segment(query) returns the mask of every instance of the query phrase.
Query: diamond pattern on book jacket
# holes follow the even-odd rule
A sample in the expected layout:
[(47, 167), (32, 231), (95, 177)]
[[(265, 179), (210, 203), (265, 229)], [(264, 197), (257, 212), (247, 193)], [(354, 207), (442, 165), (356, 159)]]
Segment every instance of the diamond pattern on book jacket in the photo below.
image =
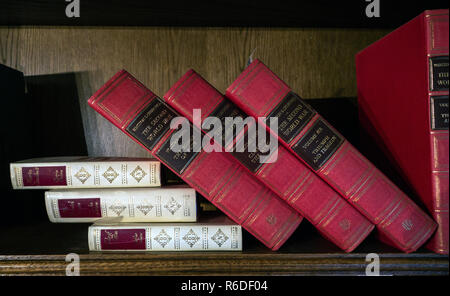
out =
[(219, 228), (217, 231), (211, 238), (219, 247), (223, 247), (221, 246), (230, 238)]
[(164, 248), (172, 239), (171, 236), (168, 235), (164, 229), (163, 228), (160, 232), (154, 239), (156, 241)]
[(148, 174), (138, 165), (130, 174), (138, 183)]
[(144, 203), (137, 206), (137, 209), (143, 213), (145, 215), (147, 215), (154, 207), (154, 206), (146, 201)]
[(80, 167), (82, 168), (76, 173), (73, 175), (83, 184), (88, 180), (91, 175), (84, 167)]
[(164, 205), (164, 207), (173, 215), (180, 207), (181, 209), (181, 204), (179, 204), (172, 196), (170, 200), (167, 204)]
[(126, 206), (123, 205), (119, 202), (115, 202), (117, 203), (113, 204), (108, 208), (112, 211), (118, 216), (120, 216), (122, 212), (126, 209)]
[(111, 166), (103, 173), (103, 177), (104, 177), (109, 181), (107, 182), (112, 183), (119, 175)]
[(183, 235), (183, 240), (192, 248), (200, 239), (200, 238), (191, 228), (188, 233), (184, 236)]

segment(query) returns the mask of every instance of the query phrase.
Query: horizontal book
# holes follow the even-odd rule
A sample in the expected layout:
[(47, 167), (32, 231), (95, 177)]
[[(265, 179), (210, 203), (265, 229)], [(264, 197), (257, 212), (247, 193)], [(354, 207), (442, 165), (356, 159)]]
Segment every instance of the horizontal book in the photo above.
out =
[[(292, 154), (308, 166), (319, 176), (345, 198), (376, 226), (381, 239), (385, 242), (405, 252), (415, 251), (431, 237), (436, 229), (436, 223), (358, 151), (335, 129), (265, 65), (260, 60), (254, 60), (226, 90), (226, 96), (245, 112), (255, 118), (278, 138), (280, 143), (286, 147)], [(270, 118), (278, 118), (278, 131), (272, 130), (269, 123)]]
[(161, 188), (134, 188), (112, 189), (91, 189), (69, 190), (52, 190), (45, 192), (45, 199), (47, 212), (51, 222), (60, 223), (85, 223), (92, 222), (106, 218), (120, 218), (121, 222), (196, 222), (196, 195), (195, 190), (186, 186), (172, 186)]
[(242, 231), (241, 226), (233, 222), (225, 216), (207, 217), (196, 223), (160, 223), (118, 224), (114, 223), (102, 225), (103, 224), (95, 224), (89, 227), (88, 235), (89, 247), (90, 251), (242, 251)]
[[(262, 163), (259, 158), (263, 153), (258, 151), (254, 152), (231, 152), (230, 154), (254, 176), (295, 209), (318, 229), (322, 235), (347, 252), (354, 250), (374, 229), (374, 225), (369, 221), (325, 182), (280, 144), (272, 154), (276, 156), (276, 160)], [(214, 127), (220, 131), (203, 127), (206, 137), (213, 137), (217, 142), (216, 136), (222, 138), (222, 148), (229, 150), (236, 150), (236, 145), (247, 140), (247, 145), (251, 144), (249, 138), (249, 131), (256, 125), (251, 123), (245, 127), (234, 125), (235, 133), (234, 138), (225, 139), (225, 130), (232, 128), (224, 126), (224, 122), (228, 119), (244, 121), (248, 116), (230, 101), (225, 99), (217, 90), (193, 70), (188, 70), (172, 87), (164, 96), (165, 101), (193, 123), (193, 110), (201, 110), (201, 120), (205, 123), (207, 118), (216, 117), (222, 124), (222, 128)], [(202, 128), (200, 121), (196, 127)], [(251, 139), (257, 141), (256, 136)], [(271, 139), (276, 143), (278, 139)]]
[(148, 158), (127, 158), (105, 157), (51, 157), (47, 158), (37, 158), (20, 161), (10, 164), (11, 183), (14, 189), (43, 189), (66, 188), (97, 188), (120, 187), (157, 187), (161, 186), (161, 181), (160, 162), (154, 159)]
[[(269, 248), (273, 250), (280, 248), (296, 229), (302, 220), (302, 216), (289, 206), (259, 181), (252, 176), (228, 153), (196, 151), (185, 152), (172, 149), (171, 139), (173, 134), (180, 131), (170, 128), (172, 120), (180, 115), (130, 74), (123, 69), (115, 75), (90, 98), (88, 102), (90, 106), (148, 151), (199, 193), (211, 202), (231, 219), (244, 228)], [(194, 138), (190, 137), (192, 145)]]

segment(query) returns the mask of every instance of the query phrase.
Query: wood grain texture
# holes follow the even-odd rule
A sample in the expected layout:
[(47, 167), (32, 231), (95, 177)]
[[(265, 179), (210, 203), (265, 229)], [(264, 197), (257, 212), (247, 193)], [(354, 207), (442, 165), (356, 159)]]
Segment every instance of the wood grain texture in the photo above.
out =
[[(365, 275), (367, 263), (365, 259), (367, 254), (267, 254), (245, 253), (167, 253), (143, 254), (111, 254), (93, 253), (85, 255), (80, 255), (80, 275), (86, 276), (123, 275), (133, 276), (162, 275), (206, 275), (210, 276), (219, 275), (235, 276), (250, 275), (256, 276), (273, 275)], [(380, 275), (448, 275), (448, 259), (442, 256), (427, 254), (382, 254), (380, 258)], [(66, 255), (38, 255), (36, 256), (0, 256), (0, 275), (65, 275), (67, 264), (65, 260)]]
[(250, 54), (261, 59), (302, 96), (306, 98), (356, 97), (356, 86), (354, 66), (354, 56), (357, 52), (386, 34), (389, 30), (351, 29), (318, 29), (208, 28), (94, 27), (0, 27), (0, 62), (21, 71), (26, 75), (44, 75), (71, 72), (75, 73), (89, 155), (97, 156), (132, 156), (141, 157), (148, 156), (147, 152), (89, 108), (86, 103), (89, 96), (117, 71), (123, 68), (127, 70), (160, 96), (190, 68), (194, 68), (222, 92), (238, 75), (243, 69)]

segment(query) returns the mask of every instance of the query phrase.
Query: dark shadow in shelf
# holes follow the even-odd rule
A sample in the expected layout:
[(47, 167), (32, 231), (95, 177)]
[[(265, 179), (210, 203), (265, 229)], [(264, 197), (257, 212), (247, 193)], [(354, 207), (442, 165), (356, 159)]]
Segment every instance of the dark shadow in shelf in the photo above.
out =
[(383, 1), (379, 7), (379, 15), (368, 17), (366, 10), (374, 11), (372, 1), (327, 1), (321, 0), (307, 1), (289, 0), (267, 1), (241, 1), (237, 0), (219, 1), (163, 1), (131, 0), (125, 1), (97, 0), (81, 1), (80, 8), (80, 17), (67, 17), (65, 12), (68, 5), (67, 1), (45, 0), (10, 0), (3, 3), (0, 12), (0, 25), (41, 25), (102, 26), (215, 26), (310, 27), (391, 28), (397, 27), (411, 19), (427, 9), (437, 9), (448, 8), (448, 1), (440, 0), (416, 1)]
[(17, 225), (48, 220), (43, 199), (44, 195), (43, 190), (12, 190), (10, 182), (9, 163), (16, 161), (30, 158), (52, 156), (79, 156), (87, 155), (87, 151), (82, 122), (75, 76), (73, 73), (56, 74), (24, 77), (22, 73), (0, 65), (0, 75), (1, 93), (5, 95), (4, 104), (4, 111), (2, 117), (2, 133), (1, 192), (3, 196), (4, 209), (12, 209), (4, 212), (0, 218), (2, 225), (12, 224)]

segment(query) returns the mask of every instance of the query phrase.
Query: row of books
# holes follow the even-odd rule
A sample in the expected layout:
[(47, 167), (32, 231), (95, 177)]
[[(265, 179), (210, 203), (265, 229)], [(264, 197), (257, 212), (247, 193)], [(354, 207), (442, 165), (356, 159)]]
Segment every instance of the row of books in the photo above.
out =
[(242, 234), (241, 227), (223, 215), (203, 213), (203, 216), (198, 216), (198, 204), (195, 190), (185, 185), (161, 186), (161, 167), (159, 161), (149, 158), (135, 159), (129, 158), (59, 157), (32, 159), (11, 163), (10, 168), (13, 189), (49, 189), (45, 194), (45, 205), (50, 221), (56, 223), (93, 223), (88, 230), (88, 242), (90, 251), (191, 251), (219, 251), (223, 250), (234, 251), (242, 250)]
[[(401, 190), (351, 144), (316, 111), (263, 63), (255, 59), (222, 94), (191, 68), (160, 98), (124, 69), (119, 71), (87, 101), (91, 107), (139, 144), (192, 188), (207, 199), (232, 220), (272, 250), (279, 250), (305, 217), (327, 239), (346, 252), (352, 252), (375, 228), (380, 240), (406, 252), (412, 252), (424, 245), (436, 252), (448, 255), (448, 9), (426, 12), (357, 54), (358, 97), (362, 124), (381, 146), (391, 153), (391, 159), (428, 208), (428, 213)], [(91, 175), (93, 184), (115, 177), (120, 186), (128, 186), (136, 181), (118, 178), (119, 171), (135, 170), (137, 166), (100, 169), (79, 173), (80, 177)], [(225, 130), (202, 124), (203, 119), (211, 116), (218, 118), (223, 125), (227, 118), (255, 119), (240, 127), (236, 126), (234, 139), (225, 139)], [(244, 148), (258, 142), (258, 138), (249, 136), (251, 128), (269, 132), (269, 142), (278, 143), (276, 149), (238, 152), (234, 150), (240, 143)], [(171, 140), (174, 135), (179, 135), (184, 126), (188, 126), (186, 134), (190, 139), (190, 151), (174, 151)], [(209, 151), (192, 149), (198, 139), (193, 135), (199, 135), (210, 143)], [(56, 175), (69, 185), (78, 181), (69, 178), (68, 173)], [(150, 234), (136, 235), (154, 246), (150, 239)], [(271, 124), (272, 117), (278, 119), (278, 128)], [(231, 244), (232, 231), (225, 235)], [(192, 237), (202, 237), (197, 233)]]

